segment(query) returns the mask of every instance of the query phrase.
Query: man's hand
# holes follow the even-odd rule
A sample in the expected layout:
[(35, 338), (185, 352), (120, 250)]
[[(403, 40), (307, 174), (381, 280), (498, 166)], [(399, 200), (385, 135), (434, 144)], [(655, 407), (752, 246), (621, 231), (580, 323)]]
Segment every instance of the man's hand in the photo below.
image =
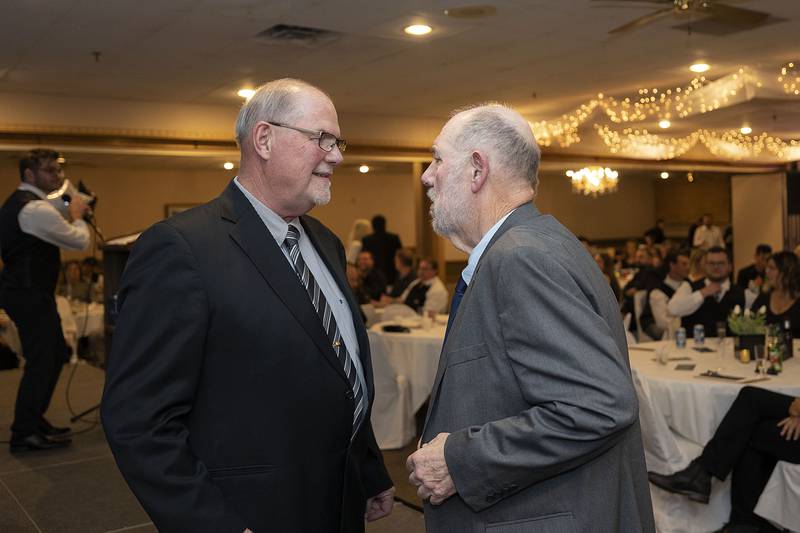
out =
[(703, 287), (700, 291), (704, 298), (718, 294), (721, 290), (721, 284), (716, 282), (710, 282), (707, 286)]
[(390, 487), (390, 488), (367, 500), (365, 512), (365, 520), (369, 522), (374, 521), (389, 515), (392, 511), (394, 502), (395, 487)]
[(794, 399), (789, 408), (789, 415), (792, 416), (796, 417), (800, 417), (800, 397)]
[(417, 494), (423, 500), (429, 499), (431, 504), (438, 505), (457, 492), (445, 461), (444, 448), (449, 433), (441, 433), (414, 453), (407, 459), (406, 466), (410, 473), (409, 480), (411, 484), (418, 487)]
[(781, 431), (781, 436), (786, 438), (787, 441), (795, 441), (800, 440), (800, 417), (796, 416), (790, 416), (780, 421), (777, 426), (782, 428)]
[(71, 221), (81, 219), (84, 215), (89, 209), (89, 207), (83, 200), (80, 196), (76, 195), (70, 200), (68, 208), (69, 216)]

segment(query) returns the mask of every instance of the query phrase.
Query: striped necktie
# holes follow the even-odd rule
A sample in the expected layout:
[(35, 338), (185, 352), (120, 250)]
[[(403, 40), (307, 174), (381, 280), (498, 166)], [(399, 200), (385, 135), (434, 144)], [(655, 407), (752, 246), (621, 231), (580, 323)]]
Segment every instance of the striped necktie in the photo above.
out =
[(315, 308), (338, 359), (342, 366), (353, 393), (354, 407), (353, 427), (352, 431), (354, 436), (365, 415), (365, 404), (363, 391), (350, 355), (342, 338), (334, 317), (331, 308), (314, 277), (300, 253), (299, 242), (300, 232), (295, 226), (290, 224), (284, 244), (300, 281), (306, 290)]

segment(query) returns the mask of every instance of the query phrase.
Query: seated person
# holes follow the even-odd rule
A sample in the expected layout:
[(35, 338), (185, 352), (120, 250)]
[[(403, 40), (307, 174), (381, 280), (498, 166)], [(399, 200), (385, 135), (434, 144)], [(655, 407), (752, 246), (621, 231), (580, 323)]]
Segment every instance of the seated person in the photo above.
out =
[(759, 244), (756, 248), (754, 259), (754, 263), (739, 270), (736, 281), (737, 284), (744, 289), (749, 289), (757, 293), (759, 292), (764, 280), (765, 269), (767, 260), (772, 253), (772, 248), (766, 244)]
[(362, 288), (371, 301), (378, 301), (385, 290), (387, 285), (386, 279), (383, 273), (375, 268), (375, 263), (372, 253), (363, 249), (358, 255), (356, 265), (361, 281)]
[[(414, 257), (410, 250), (406, 249), (400, 249), (395, 253), (394, 262), (395, 267), (398, 273), (397, 277), (394, 283), (387, 288), (386, 297), (393, 299), (399, 298), (410, 284), (416, 279), (416, 274), (413, 267), (414, 261)], [(386, 299), (382, 296), (382, 300)]]
[(79, 262), (75, 260), (70, 260), (65, 263), (63, 273), (63, 277), (60, 285), (56, 293), (70, 300), (77, 300), (90, 303), (91, 299), (90, 285), (81, 277), (81, 266)]
[(617, 302), (620, 302), (621, 296), (621, 289), (617, 280), (615, 264), (614, 259), (606, 253), (598, 253), (594, 255), (595, 261), (606, 279), (607, 279)]
[(769, 292), (761, 293), (750, 308), (755, 312), (763, 305), (766, 309), (766, 323), (779, 325), (785, 328), (785, 322), (789, 322), (789, 329), (792, 333), (792, 337), (800, 339), (800, 261), (792, 252), (782, 251), (774, 254), (767, 260), (765, 270), (766, 281), (771, 288)]
[(422, 258), (419, 262), (417, 272), (417, 279), (412, 282), (398, 300), (418, 312), (437, 313), (446, 313), (449, 296), (447, 289), (438, 277), (438, 263), (430, 258)]
[(359, 305), (369, 304), (370, 302), (369, 295), (364, 291), (361, 278), (357, 268), (353, 265), (348, 263), (346, 273), (349, 286)]
[[(624, 288), (622, 308), (621, 308), (623, 315), (629, 313), (634, 313), (634, 296), (637, 291), (652, 289), (660, 284), (663, 276), (659, 275), (658, 271), (653, 266), (653, 259), (649, 250), (642, 245), (636, 251), (635, 258), (635, 265), (637, 270), (631, 281), (626, 284)], [(636, 327), (636, 323), (632, 320), (631, 325), (633, 331)]]
[(657, 340), (662, 338), (664, 333), (668, 331), (675, 317), (669, 314), (667, 306), (670, 299), (688, 275), (689, 269), (689, 256), (687, 251), (673, 251), (667, 254), (664, 262), (668, 270), (667, 274), (658, 286), (649, 291), (645, 306), (640, 318), (640, 323), (645, 333), (651, 338)]
[(648, 472), (649, 482), (667, 491), (688, 496), (693, 501), (708, 503), (711, 491), (711, 476), (723, 481), (732, 472), (730, 519), (723, 531), (740, 532), (778, 531), (765, 520), (752, 513), (777, 461), (800, 463), (800, 399), (768, 390), (746, 386), (741, 390), (711, 439), (705, 446), (701, 455), (690, 463), (688, 467), (672, 475), (664, 475), (653, 472)]
[(81, 262), (81, 277), (90, 287), (91, 297), (93, 302), (103, 303), (104, 298), (103, 292), (104, 290), (104, 277), (99, 268), (99, 264), (96, 258), (92, 257), (86, 257)]
[(754, 294), (730, 282), (730, 261), (724, 248), (712, 247), (707, 252), (705, 264), (706, 277), (693, 282), (687, 280), (682, 283), (669, 301), (667, 309), (672, 316), (681, 317), (681, 326), (685, 328), (688, 337), (693, 337), (693, 329), (696, 324), (704, 325), (706, 336), (715, 337), (717, 324), (721, 322), (727, 324), (727, 317), (737, 304), (741, 308), (749, 308), (755, 298)]

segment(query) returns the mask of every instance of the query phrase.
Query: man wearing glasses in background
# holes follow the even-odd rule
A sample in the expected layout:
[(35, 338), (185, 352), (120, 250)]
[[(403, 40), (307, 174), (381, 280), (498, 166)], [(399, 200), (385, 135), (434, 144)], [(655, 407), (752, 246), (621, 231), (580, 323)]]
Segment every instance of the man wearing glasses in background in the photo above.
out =
[(25, 364), (17, 395), (10, 447), (12, 453), (46, 450), (65, 446), (70, 443), (68, 427), (56, 427), (44, 418), (63, 365), (69, 359), (69, 349), (64, 339), (55, 299), (55, 290), (61, 266), (60, 249), (83, 250), (88, 246), (90, 235), (87, 225), (82, 219), (88, 208), (77, 195), (69, 204), (66, 219), (47, 199), (48, 194), (60, 188), (64, 181), (59, 152), (47, 149), (35, 149), (20, 160), (20, 186), (5, 202), (0, 213), (0, 245), (4, 267), (0, 281), (0, 303), (18, 328)]
[(330, 201), (330, 180), (345, 147), (334, 106), (325, 93), (299, 80), (283, 79), (265, 84), (240, 110), (236, 128), (241, 155), (241, 170), (218, 199), (154, 225), (140, 237), (127, 264), (119, 295), (120, 309), (102, 408), (103, 425), (120, 469), (159, 531), (233, 531), (363, 532), (364, 520), (377, 520), (391, 511), (394, 489), (385, 469), (370, 424), (373, 384), (367, 335), (356, 304), (347, 286), (343, 245), (325, 226), (305, 213)]

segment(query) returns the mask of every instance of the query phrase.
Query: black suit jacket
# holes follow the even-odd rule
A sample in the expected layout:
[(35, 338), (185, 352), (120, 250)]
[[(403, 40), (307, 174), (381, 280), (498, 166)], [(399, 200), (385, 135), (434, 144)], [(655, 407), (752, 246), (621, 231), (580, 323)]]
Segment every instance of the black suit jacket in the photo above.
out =
[(399, 236), (393, 233), (386, 232), (382, 233), (373, 233), (366, 236), (362, 239), (362, 250), (372, 252), (376, 268), (384, 274), (385, 278), (388, 283), (393, 283), (396, 278), (397, 274), (394, 264), (394, 258), (395, 254), (402, 246)]
[[(304, 288), (259, 216), (233, 182), (218, 199), (155, 225), (139, 237), (123, 276), (119, 300), (121, 307), (108, 368), (102, 410), (104, 428), (121, 472), (161, 532), (239, 532), (248, 527), (254, 531), (331, 532), (362, 531), (365, 499), (391, 487), (367, 416), (351, 443), (353, 401), (350, 386)], [(354, 319), (371, 407), (374, 392), (368, 342), (358, 306), (347, 289), (344, 250), (337, 238), (317, 220), (303, 215), (300, 222), (348, 300)]]

